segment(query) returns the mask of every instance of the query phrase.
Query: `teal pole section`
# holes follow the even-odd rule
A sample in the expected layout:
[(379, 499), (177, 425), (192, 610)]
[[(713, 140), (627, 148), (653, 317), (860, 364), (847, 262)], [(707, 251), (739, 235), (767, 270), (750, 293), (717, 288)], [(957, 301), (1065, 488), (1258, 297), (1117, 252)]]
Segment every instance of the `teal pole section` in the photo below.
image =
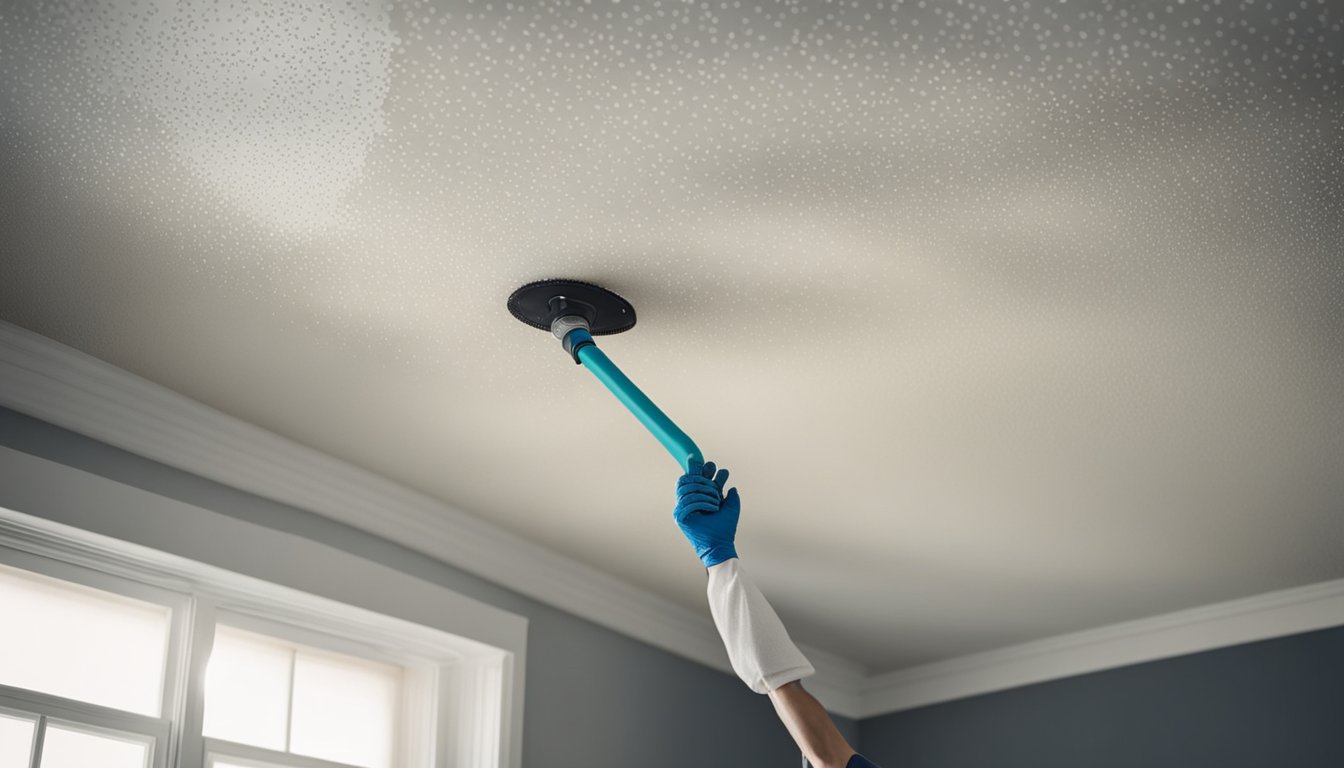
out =
[(681, 464), (683, 471), (688, 471), (691, 461), (702, 461), (702, 455), (693, 441), (668, 417), (593, 343), (578, 348), (577, 355), (579, 361), (605, 385), (659, 441), (670, 454)]

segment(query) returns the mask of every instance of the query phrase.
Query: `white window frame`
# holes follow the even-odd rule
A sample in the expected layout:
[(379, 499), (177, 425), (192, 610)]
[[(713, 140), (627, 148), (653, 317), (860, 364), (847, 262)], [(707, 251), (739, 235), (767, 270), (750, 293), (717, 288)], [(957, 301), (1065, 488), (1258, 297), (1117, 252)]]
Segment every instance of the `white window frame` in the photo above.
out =
[[(451, 766), (500, 768), (518, 763), (501, 761), (501, 743), (507, 738), (508, 696), (516, 654), (435, 629), (257, 579), (119, 541), (0, 507), (0, 563), (52, 578), (161, 605), (170, 609), (168, 653), (163, 676), (161, 717), (155, 718), (17, 688), (0, 685), (0, 708), (37, 721), (36, 745), (48, 721), (152, 741), (148, 768), (207, 768), (224, 756), (238, 764), (303, 768), (354, 768), (345, 764), (208, 738), (203, 735), (205, 669), (218, 623), (313, 647), (397, 665), (404, 668), (396, 763), (399, 768), (444, 768)], [(41, 755), (34, 749), (32, 768)]]
[[(168, 638), (165, 657), (170, 661), (165, 666), (161, 683), (159, 717), (172, 720), (184, 681), (185, 669), (170, 662), (183, 655), (188, 628), (186, 618), (190, 614), (191, 600), (183, 585), (156, 580), (130, 578), (120, 569), (110, 567), (103, 569), (89, 567), (90, 562), (97, 559), (96, 554), (72, 546), (64, 559), (36, 553), (36, 542), (25, 543), (13, 539), (0, 519), (0, 564), (60, 581), (164, 607), (169, 611)], [(80, 707), (97, 706), (69, 699), (62, 699)], [(111, 712), (121, 711), (102, 707)]]
[(0, 681), (0, 710), (23, 717), (37, 717), (29, 768), (40, 766), (42, 741), (47, 724), (51, 721), (76, 730), (118, 737), (139, 737), (149, 742), (148, 768), (168, 768), (175, 744), (173, 725), (179, 689), (183, 682), (182, 671), (172, 660), (182, 656), (186, 625), (183, 619), (191, 605), (188, 596), (157, 585), (123, 577), (108, 569), (100, 572), (77, 563), (89, 560), (90, 554), (72, 546), (66, 559), (55, 559), (34, 554), (34, 542), (23, 548), (21, 541), (11, 542), (0, 521), (0, 564), (56, 580), (162, 606), (169, 610), (168, 641), (165, 646), (165, 663), (160, 682), (159, 713), (156, 717), (7, 685)]
[(169, 720), (118, 710), (0, 684), (0, 713), (34, 721), (35, 725), (32, 739), (30, 743), (28, 768), (39, 768), (47, 725), (54, 723), (67, 729), (145, 743), (147, 747), (147, 768), (165, 768), (167, 749), (171, 737)]

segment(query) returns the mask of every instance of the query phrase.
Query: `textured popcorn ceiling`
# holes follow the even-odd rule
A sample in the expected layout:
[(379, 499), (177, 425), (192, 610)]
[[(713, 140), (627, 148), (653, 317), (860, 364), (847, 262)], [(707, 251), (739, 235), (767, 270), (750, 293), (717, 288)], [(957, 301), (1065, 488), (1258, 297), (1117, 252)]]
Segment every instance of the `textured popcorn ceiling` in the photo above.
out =
[(1344, 574), (1344, 12), (1329, 2), (821, 2), (634, 0), (395, 3), (131, 1), (5, 3), (0, 8), (0, 315), (257, 424), (395, 478), (616, 575), (698, 607), (705, 577), (670, 519), (676, 464), (554, 340), (511, 319), (503, 300), (521, 282), (558, 275), (602, 282), (636, 304), (640, 326), (602, 345), (740, 483), (745, 505), (740, 550), (798, 637), (883, 670)]

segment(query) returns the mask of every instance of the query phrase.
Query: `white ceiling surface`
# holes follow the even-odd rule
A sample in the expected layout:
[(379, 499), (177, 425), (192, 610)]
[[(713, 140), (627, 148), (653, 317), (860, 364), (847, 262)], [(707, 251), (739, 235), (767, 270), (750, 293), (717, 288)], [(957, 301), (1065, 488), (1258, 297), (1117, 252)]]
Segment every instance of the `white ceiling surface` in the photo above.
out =
[(560, 275), (601, 282), (635, 303), (640, 326), (601, 344), (737, 480), (745, 502), (739, 549), (796, 636), (879, 671), (1344, 575), (1344, 48), (1340, 7), (1319, 2), (1134, 4), (1087, 2), (502, 2), (229, 4), (165, 1), (7, 4), (0, 10), (0, 218), (4, 257), (0, 315), (256, 424), (374, 470), (686, 605), (703, 607), (703, 573), (671, 520), (676, 464), (554, 340), (511, 319), (503, 300), (521, 282)]

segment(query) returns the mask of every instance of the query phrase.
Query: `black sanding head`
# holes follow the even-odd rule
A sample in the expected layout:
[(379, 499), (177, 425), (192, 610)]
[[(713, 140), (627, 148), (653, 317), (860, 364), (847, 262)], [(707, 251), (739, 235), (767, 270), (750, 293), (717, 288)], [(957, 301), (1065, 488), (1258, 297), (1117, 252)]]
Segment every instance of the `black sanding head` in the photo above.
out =
[(635, 325), (636, 317), (633, 306), (619, 295), (593, 284), (573, 280), (553, 279), (533, 282), (519, 288), (510, 295), (507, 305), (512, 315), (527, 325), (550, 332), (553, 321), (558, 317), (569, 315), (581, 316), (587, 320), (592, 335), (610, 335), (628, 330)]

